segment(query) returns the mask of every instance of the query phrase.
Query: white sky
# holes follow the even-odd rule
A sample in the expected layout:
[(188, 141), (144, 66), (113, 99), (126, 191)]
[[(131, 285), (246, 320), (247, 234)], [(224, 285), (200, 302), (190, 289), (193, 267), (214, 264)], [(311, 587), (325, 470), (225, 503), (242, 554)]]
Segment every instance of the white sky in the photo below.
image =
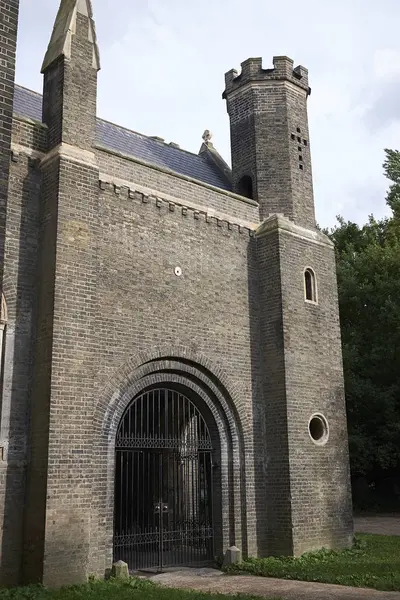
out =
[[(229, 124), (225, 104), (221, 97), (224, 86), (224, 73), (232, 68), (240, 69), (240, 63), (250, 56), (262, 56), (266, 68), (272, 67), (272, 55), (287, 55), (309, 69), (312, 94), (309, 100), (309, 113), (317, 218), (321, 226), (333, 225), (337, 214), (362, 224), (372, 212), (377, 218), (387, 213), (385, 197), (387, 182), (382, 173), (385, 147), (396, 149), (400, 146), (400, 37), (398, 33), (400, 18), (400, 1), (392, 0), (246, 0), (92, 0), (97, 29), (102, 66), (99, 76), (98, 116), (148, 135), (156, 135), (178, 143), (187, 150), (199, 152), (203, 130), (210, 129), (213, 133), (213, 143), (226, 160), (230, 163)], [(42, 92), (41, 65), (60, 0), (21, 0), (19, 39), (17, 62), (17, 83)]]

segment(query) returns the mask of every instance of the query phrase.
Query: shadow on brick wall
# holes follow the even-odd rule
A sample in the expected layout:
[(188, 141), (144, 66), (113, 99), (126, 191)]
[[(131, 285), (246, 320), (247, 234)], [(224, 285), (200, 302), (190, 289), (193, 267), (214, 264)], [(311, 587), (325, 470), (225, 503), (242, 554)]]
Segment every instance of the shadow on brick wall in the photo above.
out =
[[(10, 371), (7, 385), (8, 389), (4, 391), (4, 399), (9, 406), (3, 406), (3, 411), (8, 410), (8, 447), (5, 486), (5, 494), (0, 574), (0, 585), (13, 585), (20, 583), (22, 562), (26, 469), (29, 458), (28, 447), (31, 379), (32, 375), (32, 355), (35, 318), (37, 254), (40, 186), (41, 175), (37, 164), (32, 162), (25, 157), (20, 156), (18, 160), (19, 164), (13, 166), (10, 182), (10, 195), (7, 222), (7, 253), (5, 267), (5, 281), (8, 287), (8, 301), (10, 319), (13, 323), (14, 332), (9, 331), (6, 340), (12, 346), (7, 367)], [(19, 183), (23, 177), (22, 187)]]
[[(257, 552), (258, 556), (265, 556), (267, 552), (267, 518), (266, 493), (265, 456), (266, 452), (265, 443), (265, 408), (263, 404), (263, 386), (261, 368), (261, 338), (259, 278), (259, 268), (257, 260), (257, 243), (256, 238), (250, 238), (248, 249), (248, 296), (250, 319), (251, 363), (252, 393), (253, 405), (252, 409), (253, 419), (254, 470), (255, 500), (255, 529), (252, 535), (256, 535), (256, 545), (250, 544), (255, 550), (250, 550), (250, 554)], [(249, 537), (253, 532), (249, 531)]]

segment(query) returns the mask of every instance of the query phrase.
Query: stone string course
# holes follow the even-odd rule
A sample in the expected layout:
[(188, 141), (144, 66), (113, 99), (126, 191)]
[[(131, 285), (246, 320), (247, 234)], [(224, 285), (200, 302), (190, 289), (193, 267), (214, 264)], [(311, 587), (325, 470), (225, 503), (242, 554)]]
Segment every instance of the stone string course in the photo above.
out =
[[(110, 177), (105, 174), (99, 180), (99, 186), (102, 191), (109, 189), (113, 190), (116, 196), (127, 195), (129, 198), (138, 200), (145, 204), (149, 203), (161, 209), (163, 206), (167, 205), (170, 212), (174, 212), (176, 208), (181, 211), (182, 216), (190, 216), (196, 219), (204, 219), (206, 223), (211, 223), (219, 227), (223, 227), (241, 234), (246, 233), (253, 238), (259, 223), (251, 224), (238, 219), (233, 219), (213, 209), (192, 203), (184, 203), (174, 196), (172, 199), (158, 193), (147, 193), (141, 190), (137, 184), (126, 184), (122, 182), (113, 183), (114, 178)], [(47, 157), (45, 153), (30, 148), (19, 144), (13, 144), (11, 150), (11, 161), (17, 163), (22, 155), (28, 157), (28, 163), (31, 168), (36, 168), (40, 169), (41, 161)]]

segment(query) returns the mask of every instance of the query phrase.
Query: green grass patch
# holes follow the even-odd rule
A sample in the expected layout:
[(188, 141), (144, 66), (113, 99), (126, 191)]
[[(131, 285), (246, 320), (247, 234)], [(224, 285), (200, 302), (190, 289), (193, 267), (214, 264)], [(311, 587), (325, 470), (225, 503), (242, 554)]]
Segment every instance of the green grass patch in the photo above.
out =
[[(163, 588), (146, 580), (132, 578), (125, 581), (111, 579), (107, 582), (99, 581), (92, 581), (85, 585), (67, 587), (56, 590), (52, 590), (39, 586), (29, 586), (16, 588), (0, 589), (0, 600), (259, 600), (259, 597), (244, 595), (230, 595), (212, 594)], [(279, 600), (279, 597), (271, 600)]]
[(320, 582), (390, 591), (400, 591), (400, 536), (364, 535), (356, 536), (354, 547), (350, 549), (341, 551), (330, 551), (324, 550), (305, 554), (298, 558), (281, 558), (249, 559), (238, 565), (233, 565), (226, 570), (230, 574), (248, 574), (285, 579)]

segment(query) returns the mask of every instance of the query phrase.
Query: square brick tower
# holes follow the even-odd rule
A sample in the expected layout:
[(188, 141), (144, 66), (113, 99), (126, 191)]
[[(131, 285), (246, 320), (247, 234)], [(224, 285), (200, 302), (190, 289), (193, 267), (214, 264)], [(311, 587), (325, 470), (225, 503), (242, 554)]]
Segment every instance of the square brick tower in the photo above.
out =
[[(47, 152), (41, 162), (42, 181), (38, 269), (37, 330), (32, 395), (31, 436), (31, 456), (28, 471), (25, 533), (26, 549), (23, 572), (25, 581), (55, 582), (57, 571), (62, 571), (65, 558), (69, 554), (68, 581), (81, 580), (88, 554), (90, 531), (91, 481), (90, 477), (92, 437), (90, 401), (92, 397), (95, 355), (93, 351), (96, 328), (93, 319), (98, 306), (95, 299), (96, 271), (96, 240), (98, 221), (99, 172), (94, 153), (96, 119), (97, 75), (100, 65), (90, 0), (62, 1), (42, 68), (44, 77), (43, 100), (43, 122), (47, 128)], [(79, 547), (73, 547), (76, 537), (80, 538)]]
[(301, 66), (294, 68), (292, 59), (281, 56), (273, 58), (274, 69), (263, 69), (261, 58), (251, 58), (242, 63), (242, 73), (231, 70), (225, 76), (226, 88), (223, 95), (227, 102), (231, 131), (233, 189), (237, 192), (255, 199), (259, 205), (261, 223), (256, 232), (256, 249), (258, 268), (261, 363), (266, 430), (266, 552), (276, 554), (297, 554), (320, 547), (341, 547), (350, 544), (352, 528), (347, 432), (334, 248), (332, 242), (315, 228), (315, 220), (307, 110), (307, 98), (310, 93), (307, 69)]

